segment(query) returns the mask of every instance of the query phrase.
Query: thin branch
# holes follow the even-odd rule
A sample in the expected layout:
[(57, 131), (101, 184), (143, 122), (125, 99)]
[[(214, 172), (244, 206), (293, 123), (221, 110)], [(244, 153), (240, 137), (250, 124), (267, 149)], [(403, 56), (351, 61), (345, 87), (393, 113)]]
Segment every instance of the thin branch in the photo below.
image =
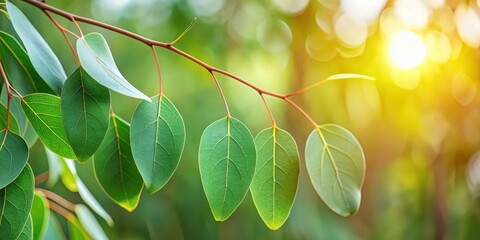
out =
[(267, 102), (263, 94), (261, 92), (260, 94), (261, 98), (267, 110), (272, 123), (272, 126), (276, 126), (276, 124), (275, 119)]
[(227, 116), (229, 117), (231, 116), (228, 106), (227, 101), (224, 94), (222, 89), (215, 75), (211, 70), (210, 73), (215, 82), (216, 85), (222, 98), (222, 100), (224, 104), (225, 110), (226, 108)]
[(36, 176), (35, 177), (35, 186), (39, 185), (47, 181), (49, 177), (49, 172), (47, 171), (44, 172)]
[[(13, 95), (10, 90), (11, 86), (8, 80), (3, 66), (3, 63), (0, 59), (0, 69), (1, 75), (4, 80), (7, 94), (7, 99), (6, 118), (6, 127), (5, 129), (6, 133), (10, 130), (10, 117), (11, 113), (10, 109), (11, 105), (11, 100), (13, 97)], [(5, 133), (5, 139), (7, 135), (7, 134), (6, 135)], [(2, 144), (3, 146), (3, 142), (2, 140)]]
[(83, 38), (84, 35), (79, 25), (75, 19), (76, 18), (71, 17), (70, 19), (74, 24), (79, 32), (82, 38)]
[(39, 2), (34, 0), (23, 0), (23, 1), (36, 7), (42, 10), (54, 13), (59, 16), (63, 17), (73, 22), (81, 22), (100, 27), (101, 28), (116, 32), (125, 36), (129, 37), (145, 44), (149, 46), (158, 46), (169, 50), (196, 63), (211, 72), (216, 72), (231, 78), (240, 82), (246, 85), (260, 93), (273, 96), (279, 98), (285, 98), (285, 95), (280, 94), (268, 91), (256, 86), (237, 76), (233, 74), (228, 72), (209, 65), (181, 50), (168, 43), (153, 40), (134, 33), (115, 26), (111, 25), (88, 18), (69, 13), (44, 3)]
[(316, 129), (318, 126), (318, 125), (305, 111), (291, 100), (288, 98), (283, 99), (287, 102), (303, 114)]
[(159, 80), (159, 95), (161, 96), (163, 93), (163, 84), (161, 72), (160, 66), (157, 53), (155, 48), (156, 47), (152, 45), (151, 47), (153, 54), (153, 55), (155, 59), (156, 66)]
[(75, 204), (72, 203), (60, 196), (48, 190), (40, 188), (35, 188), (40, 191), (49, 199), (54, 201), (62, 206), (67, 209), (73, 211), (75, 211)]
[(49, 207), (52, 210), (56, 212), (62, 216), (66, 219), (68, 220), (73, 218), (75, 216), (72, 213), (63, 208), (59, 205), (52, 201), (48, 201)]
[(69, 47), (77, 63), (78, 67), (82, 66), (81, 65), (79, 58), (75, 50), (74, 49), (73, 45), (70, 40), (66, 34), (67, 33), (71, 34), (72, 35), (78, 39), (79, 37), (79, 36), (67, 29), (62, 26), (46, 11), (43, 12), (48, 16), (48, 17), (56, 26), (61, 32)]

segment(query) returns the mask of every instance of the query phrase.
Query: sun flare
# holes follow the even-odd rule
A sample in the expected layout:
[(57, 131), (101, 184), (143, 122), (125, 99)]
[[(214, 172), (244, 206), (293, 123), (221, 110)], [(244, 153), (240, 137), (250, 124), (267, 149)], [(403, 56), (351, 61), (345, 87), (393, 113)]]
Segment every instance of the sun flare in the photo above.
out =
[(403, 30), (396, 33), (392, 38), (389, 47), (389, 55), (390, 59), (395, 66), (402, 69), (410, 69), (422, 64), (426, 56), (426, 47), (421, 37), (415, 33), (409, 31)]

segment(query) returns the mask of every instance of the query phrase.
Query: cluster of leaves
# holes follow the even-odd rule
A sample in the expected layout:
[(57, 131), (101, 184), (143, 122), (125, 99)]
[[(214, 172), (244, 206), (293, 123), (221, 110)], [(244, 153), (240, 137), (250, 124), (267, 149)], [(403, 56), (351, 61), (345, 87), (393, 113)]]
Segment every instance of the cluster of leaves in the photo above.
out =
[[(170, 100), (162, 93), (150, 98), (138, 90), (125, 79), (118, 69), (105, 39), (98, 33), (83, 34), (76, 42), (76, 52), (80, 67), (67, 77), (62, 65), (49, 46), (21, 11), (10, 2), (6, 2), (6, 8), (20, 41), (8, 33), (0, 31), (0, 59), (12, 88), (7, 83), (3, 90), (0, 111), (0, 190), (0, 239), (29, 239), (33, 236), (41, 237), (46, 228), (53, 203), (48, 204), (46, 190), (35, 190), (33, 173), (28, 164), (29, 147), (34, 144), (38, 137), (46, 148), (50, 167), (50, 185), (54, 183), (60, 174), (67, 189), (78, 192), (87, 205), (109, 223), (113, 224), (112, 219), (89, 192), (76, 173), (74, 160), (83, 163), (92, 158), (96, 178), (100, 186), (112, 200), (128, 211), (136, 209), (143, 187), (149, 195), (157, 192), (168, 182), (179, 164), (185, 143), (185, 125), (179, 112)], [(299, 173), (299, 155), (297, 146), (292, 136), (275, 125), (260, 132), (254, 140), (248, 128), (240, 121), (229, 115), (214, 122), (206, 128), (200, 141), (199, 162), (202, 183), (214, 217), (217, 221), (223, 221), (230, 217), (250, 191), (259, 214), (269, 228), (278, 229), (287, 219), (296, 195)], [(305, 152), (307, 169), (315, 189), (327, 205), (334, 211), (343, 216), (355, 214), (359, 207), (365, 167), (365, 161), (361, 146), (352, 134), (342, 127), (329, 124), (315, 127), (307, 141)], [(91, 236), (102, 239), (106, 237), (90, 210), (81, 203), (69, 208), (74, 214), (67, 214), (71, 235), (81, 238)], [(142, 99), (133, 116), (130, 124), (112, 112), (110, 99), (110, 90), (132, 97)], [(12, 99), (10, 92), (13, 88), (22, 94)], [(10, 111), (10, 122), (6, 119)]]

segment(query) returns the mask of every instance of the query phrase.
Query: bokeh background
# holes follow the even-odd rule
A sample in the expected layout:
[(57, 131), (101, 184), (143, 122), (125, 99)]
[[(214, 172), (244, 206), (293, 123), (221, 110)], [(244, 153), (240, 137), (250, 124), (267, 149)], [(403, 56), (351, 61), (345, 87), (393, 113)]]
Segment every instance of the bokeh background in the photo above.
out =
[[(152, 196), (143, 195), (137, 209), (131, 214), (117, 206), (101, 190), (94, 178), (91, 162), (77, 167), (81, 177), (100, 203), (113, 217), (116, 225), (111, 228), (98, 219), (111, 239), (478, 239), (480, 222), (480, 153), (480, 100), (478, 92), (480, 53), (480, 1), (444, 0), (215, 0), (82, 0), (72, 1), (48, 0), (49, 4), (70, 12), (89, 17), (165, 42), (173, 41), (196, 16), (197, 21), (189, 33), (177, 43), (177, 47), (210, 64), (234, 73), (263, 88), (280, 93), (286, 93), (316, 82), (330, 75), (340, 73), (359, 73), (375, 77), (377, 81), (351, 80), (330, 82), (294, 98), (318, 123), (334, 123), (344, 126), (355, 134), (364, 148), (367, 164), (361, 208), (355, 217), (344, 218), (336, 215), (324, 205), (313, 189), (304, 166), (303, 151), (306, 139), (312, 128), (302, 115), (282, 101), (268, 98), (279, 126), (292, 133), (298, 144), (302, 158), (298, 193), (289, 219), (281, 229), (274, 232), (267, 229), (258, 215), (249, 194), (236, 212), (226, 222), (218, 223), (213, 220), (200, 182), (197, 155), (201, 133), (208, 124), (226, 115), (220, 97), (208, 72), (191, 62), (166, 50), (158, 50), (164, 81), (164, 90), (183, 115), (187, 130), (187, 140), (180, 166), (169, 183), (159, 192)], [(125, 77), (143, 92), (153, 96), (158, 90), (155, 62), (148, 47), (124, 36), (81, 23), (83, 32), (100, 31), (107, 39), (118, 65)], [(233, 115), (245, 122), (254, 135), (270, 125), (267, 113), (257, 93), (233, 80), (219, 77)], [(37, 8), (15, 1), (48, 41), (61, 60), (67, 72), (72, 72), (76, 64), (61, 34)], [(113, 93), (114, 112), (129, 121), (139, 101)], [(43, 146), (38, 142), (33, 149), (30, 161), (37, 175), (48, 169)], [(70, 192), (59, 182), (52, 190), (74, 202), (82, 202), (77, 193)], [(65, 26), (75, 31), (73, 23), (57, 18)], [(394, 37), (402, 31), (415, 39)], [(59, 216), (60, 225), (66, 222)]]

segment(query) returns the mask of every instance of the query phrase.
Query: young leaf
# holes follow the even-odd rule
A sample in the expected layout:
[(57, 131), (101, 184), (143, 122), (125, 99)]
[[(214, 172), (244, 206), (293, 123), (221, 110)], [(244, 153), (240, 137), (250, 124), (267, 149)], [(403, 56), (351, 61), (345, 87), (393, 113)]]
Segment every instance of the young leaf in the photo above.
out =
[(233, 213), (243, 200), (247, 193), (251, 183), (255, 171), (256, 157), (255, 143), (251, 134), (247, 127), (237, 119), (231, 117), (227, 117), (218, 120), (208, 126), (203, 133), (200, 141), (199, 152), (199, 163), (201, 179), (211, 210), (216, 221), (224, 221)]
[(130, 126), (123, 120), (116, 116), (112, 116), (109, 128), (101, 146), (94, 155), (94, 160), (93, 160), (95, 175), (101, 187), (114, 201), (127, 210), (131, 212), (135, 209), (138, 203), (143, 186), (142, 178), (135, 165), (131, 151), (129, 138)]
[(292, 207), (296, 195), (299, 173), (299, 155), (297, 146), (292, 136), (287, 132), (274, 126), (274, 127), (261, 131), (255, 138), (258, 160), (256, 166), (255, 174), (250, 189), (254, 203), (262, 219), (270, 229), (276, 230), (282, 226), (288, 217)]
[(109, 120), (110, 99), (109, 90), (96, 82), (83, 69), (79, 68), (69, 76), (63, 87), (61, 101), (63, 122), (68, 140), (73, 149), (77, 158), (81, 162), (85, 162), (96, 152), (102, 141), (108, 128)]
[(36, 92), (41, 92), (53, 94), (55, 93), (38, 74), (33, 66), (27, 53), (16, 39), (12, 36), (4, 31), (0, 31), (0, 56), (6, 72), (11, 84), (22, 94), (28, 94)]
[(180, 114), (171, 101), (166, 97), (162, 95), (151, 98), (152, 102), (142, 101), (134, 113), (131, 124), (131, 132), (130, 137), (133, 156), (137, 167), (143, 179), (148, 194), (152, 194), (161, 189), (169, 180), (178, 166), (181, 157), (185, 142), (185, 128), (183, 120)]
[(14, 5), (8, 1), (6, 3), (6, 7), (11, 19), (14, 28), (24, 45), (27, 51), (32, 64), (36, 71), (43, 79), (55, 92), (60, 93), (63, 84), (67, 77), (60, 62), (52, 50), (35, 28), (21, 11)]
[[(0, 104), (0, 130), (2, 130), (6, 129), (6, 121), (7, 111), (6, 107), (2, 104)], [(11, 131), (17, 134), (19, 134), (19, 127), (14, 115), (12, 114), (10, 114), (10, 122), (9, 126)]]
[(48, 163), (48, 169), (49, 173), (48, 175), (48, 179), (46, 183), (49, 187), (53, 187), (57, 182), (63, 170), (62, 164), (61, 160), (59, 156), (52, 152), (47, 148), (45, 146), (45, 152), (47, 157)]
[(35, 94), (26, 95), (22, 100), (22, 107), (27, 117), (43, 143), (47, 147), (55, 153), (63, 157), (71, 158), (75, 158), (75, 155), (69, 143), (68, 143), (64, 127), (62, 122), (60, 101), (59, 97), (47, 94), (39, 93)]
[(21, 173), (11, 184), (0, 190), (0, 239), (16, 239), (21, 233), (29, 217), (34, 195), (34, 178), (33, 173), (29, 165), (27, 164)]
[(357, 211), (359, 207), (361, 199), (361, 188), (365, 173), (365, 160), (363, 151), (361, 146), (355, 137), (347, 130), (337, 125), (327, 124), (318, 127), (311, 133), (307, 141), (305, 153), (307, 169), (314, 188), (329, 208), (341, 216), (347, 216), (354, 215)]
[(77, 40), (77, 51), (81, 64), (85, 70), (87, 72), (97, 81), (102, 85), (112, 90), (130, 97), (143, 99), (150, 101), (148, 97), (133, 86), (123, 77), (116, 65), (107, 43), (101, 34), (97, 33), (90, 33)]
[(50, 210), (48, 206), (48, 202), (45, 196), (42, 192), (38, 191), (35, 191), (35, 193), (32, 207), (31, 214), (33, 225), (33, 239), (43, 239), (44, 233), (49, 220), (48, 219), (50, 215)]
[(28, 147), (22, 138), (16, 134), (10, 131), (2, 130), (0, 133), (0, 189), (3, 188), (11, 183), (17, 178), (24, 168), (27, 163), (29, 152)]
[(75, 211), (79, 221), (86, 231), (92, 236), (99, 240), (108, 239), (100, 225), (97, 221), (93, 214), (91, 213), (87, 207), (81, 204), (77, 204), (75, 208)]
[(66, 239), (64, 235), (63, 231), (57, 219), (53, 213), (51, 211), (48, 218), (48, 221), (49, 219), (44, 235), (44, 240), (64, 240)]
[(21, 233), (17, 239), (18, 240), (25, 240), (38, 239), (33, 237), (33, 227), (32, 218), (30, 214), (25, 225), (23, 228)]
[(77, 175), (76, 182), (78, 186), (78, 191), (83, 201), (90, 207), (101, 217), (106, 221), (109, 226), (113, 226), (114, 224), (113, 220), (111, 217), (103, 208), (98, 202), (81, 180)]

